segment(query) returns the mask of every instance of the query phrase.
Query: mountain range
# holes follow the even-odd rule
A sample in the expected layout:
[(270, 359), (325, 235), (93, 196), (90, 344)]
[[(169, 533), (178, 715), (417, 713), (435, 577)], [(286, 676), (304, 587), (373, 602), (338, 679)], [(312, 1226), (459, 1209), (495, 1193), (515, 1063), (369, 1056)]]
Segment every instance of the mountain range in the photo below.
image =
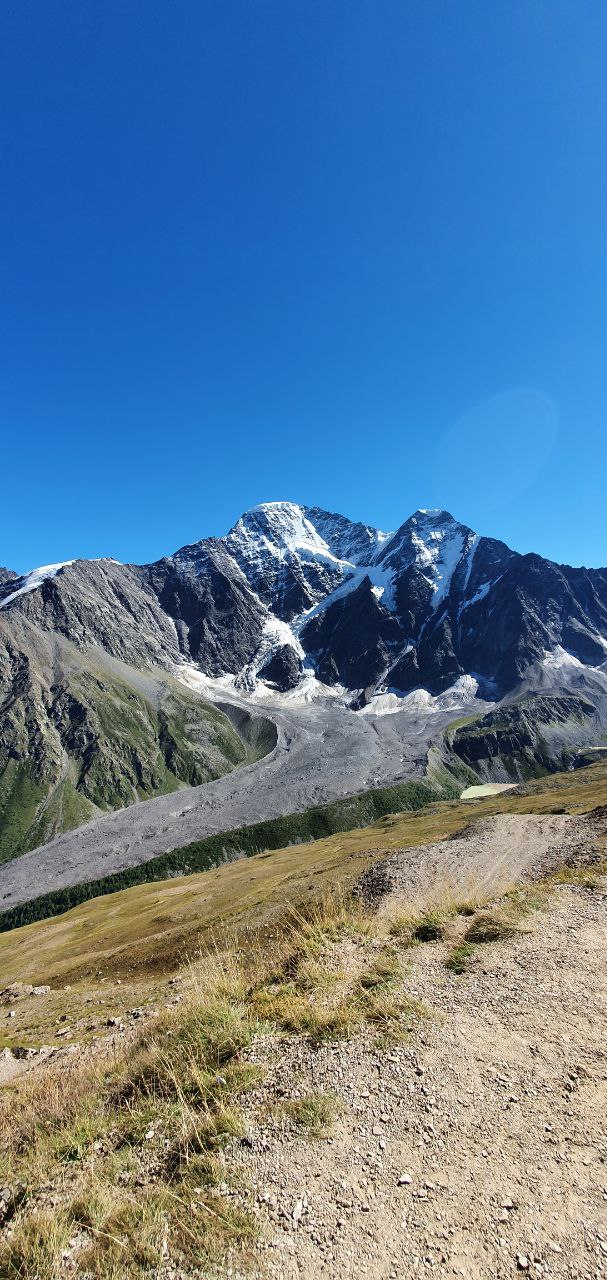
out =
[[(418, 510), (391, 534), (320, 509), (269, 501), (246, 512), (224, 538), (206, 538), (151, 564), (139, 566), (108, 559), (71, 561), (41, 567), (23, 576), (0, 569), (0, 858), (11, 858), (107, 810), (211, 780), (262, 757), (277, 744), (272, 709), (319, 706), (370, 717), (443, 708), (495, 716), (481, 747), (465, 735), (454, 743), (467, 766), (485, 774), (506, 757), (514, 759), (522, 721), (559, 726), (559, 745), (585, 745), (602, 737), (607, 706), (607, 569), (574, 568), (510, 550), (503, 542), (477, 534), (443, 510)], [(550, 768), (551, 743), (538, 758), (534, 741), (531, 757)]]

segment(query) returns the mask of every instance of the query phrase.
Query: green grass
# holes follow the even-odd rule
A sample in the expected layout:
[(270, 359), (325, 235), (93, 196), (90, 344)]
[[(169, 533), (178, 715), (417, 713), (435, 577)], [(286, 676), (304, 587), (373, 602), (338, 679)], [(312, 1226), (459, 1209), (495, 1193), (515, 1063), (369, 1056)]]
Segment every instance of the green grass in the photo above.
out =
[(451, 948), (445, 960), (445, 967), (456, 974), (460, 975), (465, 972), (476, 953), (476, 949), (475, 945), (469, 942), (460, 942)]
[(34, 771), (30, 763), (9, 759), (0, 773), (0, 862), (4, 862), (28, 848), (28, 834), (35, 820), (39, 806), (45, 798), (49, 788), (35, 777)]
[(283, 1103), (282, 1110), (286, 1116), (296, 1128), (315, 1138), (325, 1137), (330, 1133), (332, 1126), (342, 1109), (340, 1101), (334, 1093), (311, 1092), (298, 1099)]

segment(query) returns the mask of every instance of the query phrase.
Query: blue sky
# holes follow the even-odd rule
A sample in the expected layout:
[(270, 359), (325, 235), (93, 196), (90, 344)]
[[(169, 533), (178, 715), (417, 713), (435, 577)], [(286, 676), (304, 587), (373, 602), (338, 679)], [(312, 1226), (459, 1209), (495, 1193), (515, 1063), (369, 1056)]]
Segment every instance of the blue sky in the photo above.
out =
[(607, 356), (607, 6), (600, 0), (461, 0), (140, 0), (5, 0), (2, 11), (0, 128), (2, 135), (0, 358), (0, 562), (19, 570), (81, 554), (147, 561), (209, 533), (223, 533), (245, 508), (272, 497), (319, 504), (390, 529), (419, 506), (443, 506), (481, 532), (571, 563), (606, 564)]

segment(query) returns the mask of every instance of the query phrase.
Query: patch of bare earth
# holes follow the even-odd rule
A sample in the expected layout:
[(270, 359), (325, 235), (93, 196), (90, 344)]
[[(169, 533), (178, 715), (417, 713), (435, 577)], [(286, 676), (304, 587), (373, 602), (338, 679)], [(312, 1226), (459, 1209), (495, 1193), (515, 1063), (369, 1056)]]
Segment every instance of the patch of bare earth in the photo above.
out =
[(522, 1274), (582, 1280), (607, 1276), (607, 963), (606, 940), (607, 898), (603, 889), (556, 888), (548, 909), (533, 915), (530, 933), (480, 948), (472, 968), (460, 978), (444, 968), (445, 942), (413, 948), (407, 990), (431, 1006), (435, 1014), (405, 1045), (374, 1049), (364, 1040), (312, 1049), (299, 1042), (280, 1048), (267, 1044), (260, 1055), (268, 1069), (267, 1083), (255, 1100), (272, 1104), (315, 1090), (338, 1095), (345, 1107), (328, 1140), (310, 1140), (297, 1136), (279, 1108), (251, 1134), (253, 1149), (242, 1154), (257, 1189), (260, 1218), (268, 1224), (262, 1234), (258, 1275), (284, 1278), (409, 1277), (435, 1270), (443, 1276), (485, 1280)]
[(372, 904), (377, 897), (376, 882), (379, 877), (379, 897), (390, 891), (412, 897), (421, 904), (441, 886), (444, 893), (460, 898), (468, 894), (477, 896), (502, 892), (523, 878), (530, 879), (549, 874), (561, 865), (564, 857), (578, 860), (591, 852), (602, 829), (602, 820), (591, 816), (572, 816), (568, 814), (522, 814), (507, 813), (481, 818), (472, 822), (460, 833), (445, 840), (399, 850), (387, 858), (383, 857), (361, 877), (362, 898)]
[[(398, 852), (376, 863), (361, 879), (361, 901), (331, 901), (310, 916), (293, 914), (291, 942), (275, 937), (257, 957), (208, 957), (181, 975), (184, 992), (140, 1033), (119, 1023), (118, 1034), (127, 1042), (115, 1068), (122, 1085), (87, 1085), (86, 1071), (111, 1050), (110, 1042), (82, 1055), (82, 1107), (75, 1091), (71, 1117), (57, 1133), (62, 1164), (37, 1112), (20, 1116), (36, 1138), (49, 1168), (32, 1171), (19, 1147), (3, 1206), (25, 1194), (5, 1226), (7, 1277), (125, 1280), (146, 1275), (162, 1280), (232, 1276), (271, 1280), (401, 1280), (429, 1273), (478, 1280), (526, 1275), (557, 1280), (607, 1280), (607, 879), (603, 875), (607, 811), (582, 816), (508, 814), (478, 821), (457, 838)], [(65, 1239), (48, 1244), (49, 1267), (32, 1271), (18, 1233), (29, 1226), (37, 1239), (39, 1207), (65, 1219)], [(93, 1222), (88, 1206), (73, 1208), (102, 1167), (111, 1209)], [(8, 1089), (5, 1116), (7, 1137), (15, 1127)], [(457, 951), (465, 957), (461, 974), (448, 967)]]

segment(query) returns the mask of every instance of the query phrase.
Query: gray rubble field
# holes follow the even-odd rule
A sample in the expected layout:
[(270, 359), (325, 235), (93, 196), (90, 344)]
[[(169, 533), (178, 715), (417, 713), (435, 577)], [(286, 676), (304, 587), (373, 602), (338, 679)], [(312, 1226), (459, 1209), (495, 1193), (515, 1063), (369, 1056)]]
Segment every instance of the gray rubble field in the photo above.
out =
[(370, 788), (424, 776), (428, 749), (454, 715), (453, 711), (427, 715), (405, 712), (384, 716), (362, 716), (341, 706), (306, 706), (283, 711), (257, 703), (255, 709), (273, 719), (278, 729), (277, 747), (264, 759), (197, 788), (188, 788), (104, 815), (0, 867), (0, 908), (5, 910), (44, 893), (106, 876), (212, 834), (299, 811)]

